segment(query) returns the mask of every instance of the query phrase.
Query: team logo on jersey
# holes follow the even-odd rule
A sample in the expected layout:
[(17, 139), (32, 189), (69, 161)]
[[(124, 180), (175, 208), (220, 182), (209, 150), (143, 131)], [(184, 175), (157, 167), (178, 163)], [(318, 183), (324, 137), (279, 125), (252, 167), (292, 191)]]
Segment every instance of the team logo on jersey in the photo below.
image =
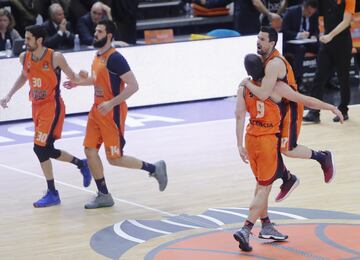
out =
[(47, 96), (47, 92), (46, 90), (38, 89), (33, 89), (31, 93), (33, 100), (42, 100), (46, 98)]
[(104, 97), (104, 92), (103, 88), (95, 86), (95, 96), (100, 97)]
[(48, 62), (44, 62), (43, 66), (43, 70), (49, 70), (49, 66)]

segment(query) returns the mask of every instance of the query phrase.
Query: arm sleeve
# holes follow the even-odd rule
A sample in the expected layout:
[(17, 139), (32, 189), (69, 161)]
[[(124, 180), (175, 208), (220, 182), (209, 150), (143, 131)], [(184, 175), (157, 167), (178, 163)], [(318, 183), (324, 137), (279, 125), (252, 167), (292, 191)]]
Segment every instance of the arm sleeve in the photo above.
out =
[(111, 73), (115, 74), (119, 77), (128, 72), (131, 70), (126, 60), (120, 53), (116, 52), (114, 52), (109, 58), (107, 64), (107, 68)]

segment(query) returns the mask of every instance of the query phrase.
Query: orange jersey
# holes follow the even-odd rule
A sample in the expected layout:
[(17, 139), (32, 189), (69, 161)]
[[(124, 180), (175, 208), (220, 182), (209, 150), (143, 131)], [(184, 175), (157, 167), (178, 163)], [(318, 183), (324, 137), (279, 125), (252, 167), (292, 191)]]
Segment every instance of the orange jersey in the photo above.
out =
[(250, 115), (249, 123), (246, 129), (247, 133), (254, 136), (268, 135), (280, 133), (280, 129), (282, 120), (282, 116), (284, 115), (284, 107), (282, 102), (278, 104), (273, 101), (269, 98), (264, 101), (261, 100), (254, 95), (246, 88), (244, 88), (244, 96), (246, 108)]
[[(304, 106), (293, 101), (285, 100), (285, 105), (286, 105), (284, 118), (283, 119), (283, 126), (281, 132), (281, 150), (291, 150), (297, 146), (297, 140), (300, 132), (304, 107)], [(286, 74), (284, 78), (278, 80), (283, 81), (289, 85), (293, 90), (298, 91), (298, 88), (295, 79), (293, 70), (291, 66), (285, 58), (280, 54), (278, 50), (275, 49), (265, 62), (266, 64), (271, 60), (277, 57), (281, 59), (285, 63), (286, 69)]]
[(38, 104), (45, 103), (51, 101), (60, 96), (60, 87), (59, 87), (61, 71), (58, 68), (56, 69), (53, 68), (53, 56), (54, 50), (47, 48), (44, 53), (42, 58), (36, 62), (32, 58), (32, 53), (28, 51), (26, 52), (23, 65), (23, 70), (29, 82), (30, 88), (29, 97), (30, 101), (34, 104)]
[(278, 58), (279, 58), (285, 63), (286, 69), (286, 76), (283, 78), (278, 78), (278, 80), (283, 81), (293, 88), (293, 89), (297, 91), (298, 89), (295, 78), (293, 70), (291, 66), (287, 60), (281, 55), (279, 51), (275, 49), (267, 59), (266, 59), (264, 64), (266, 65), (269, 61), (277, 57)]
[(92, 66), (92, 70), (93, 82), (95, 90), (95, 99), (94, 104), (98, 105), (105, 101), (107, 101), (118, 95), (125, 87), (123, 82), (117, 77), (119, 80), (118, 84), (111, 81), (111, 73), (108, 69), (108, 64), (110, 56), (117, 52), (113, 47), (101, 55), (96, 55), (93, 62)]

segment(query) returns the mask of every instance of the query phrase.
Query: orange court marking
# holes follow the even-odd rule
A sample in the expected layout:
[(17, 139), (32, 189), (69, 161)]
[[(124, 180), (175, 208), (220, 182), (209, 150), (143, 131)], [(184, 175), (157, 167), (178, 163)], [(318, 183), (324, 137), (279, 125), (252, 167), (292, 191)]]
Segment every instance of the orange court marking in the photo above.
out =
[(347, 258), (360, 259), (360, 225), (350, 224), (293, 224), (289, 225), (281, 225), (277, 226), (279, 231), (289, 235), (288, 241), (280, 242), (258, 239), (259, 227), (254, 228), (252, 232), (254, 236), (252, 236), (250, 242), (254, 250), (248, 253), (242, 252), (238, 247), (238, 243), (233, 239), (232, 234), (235, 230), (224, 230), (204, 233), (199, 235), (191, 236), (170, 242), (162, 245), (150, 252), (146, 259), (164, 260), (167, 259), (177, 260), (184, 259), (210, 260), (214, 259), (239, 259), (239, 255), (243, 259), (295, 259), (299, 260), (304, 259), (342, 259)]

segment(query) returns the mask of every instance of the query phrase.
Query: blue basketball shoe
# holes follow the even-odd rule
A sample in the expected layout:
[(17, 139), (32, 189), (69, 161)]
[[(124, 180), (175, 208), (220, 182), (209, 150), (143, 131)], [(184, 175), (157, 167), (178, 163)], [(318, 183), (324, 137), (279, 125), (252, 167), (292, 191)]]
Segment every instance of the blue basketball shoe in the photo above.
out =
[(88, 166), (87, 159), (83, 159), (82, 161), (83, 163), (83, 167), (80, 168), (81, 173), (83, 176), (83, 185), (84, 187), (88, 187), (90, 185), (92, 177), (90, 170)]
[(48, 207), (60, 204), (61, 202), (58, 191), (56, 189), (55, 193), (50, 191), (51, 190), (47, 190), (46, 194), (40, 199), (37, 201), (33, 203), (33, 206), (37, 208), (42, 207)]

